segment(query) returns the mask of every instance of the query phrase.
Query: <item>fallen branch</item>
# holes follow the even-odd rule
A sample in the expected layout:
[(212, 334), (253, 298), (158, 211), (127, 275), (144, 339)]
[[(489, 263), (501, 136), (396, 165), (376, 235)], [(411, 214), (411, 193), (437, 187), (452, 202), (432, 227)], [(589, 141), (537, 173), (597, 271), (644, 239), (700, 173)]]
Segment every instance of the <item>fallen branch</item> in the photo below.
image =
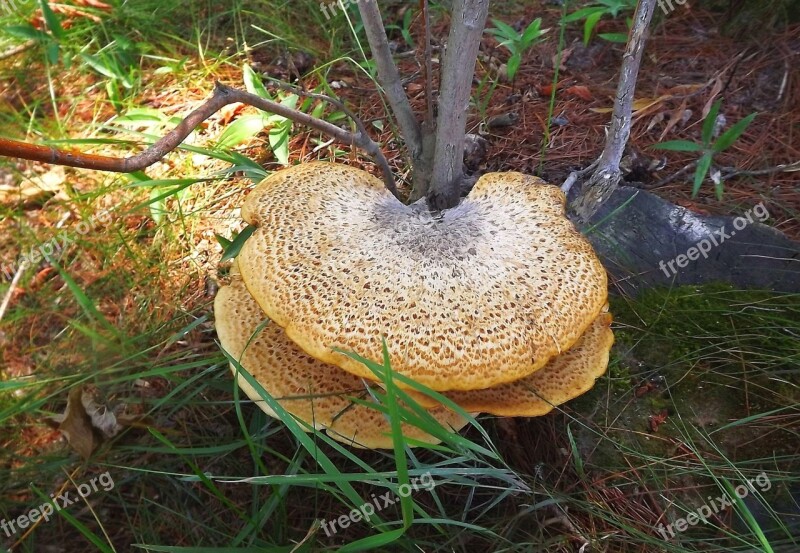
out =
[(212, 96), (203, 104), (188, 115), (170, 132), (141, 153), (124, 158), (83, 153), (0, 138), (0, 155), (32, 160), (52, 164), (89, 169), (125, 173), (135, 172), (155, 164), (180, 145), (196, 127), (226, 105), (237, 103), (246, 104), (291, 120), (296, 123), (302, 124), (332, 137), (338, 141), (362, 149), (374, 158), (382, 170), (386, 187), (397, 197), (398, 193), (388, 162), (377, 144), (364, 132), (351, 133), (337, 126), (299, 111), (250, 93), (217, 83)]
[(777, 166), (769, 168), (757, 170), (743, 170), (732, 167), (719, 167), (723, 179), (727, 179), (740, 176), (757, 176), (766, 175), (784, 172), (795, 172), (800, 171), (800, 160), (794, 163), (777, 165)]

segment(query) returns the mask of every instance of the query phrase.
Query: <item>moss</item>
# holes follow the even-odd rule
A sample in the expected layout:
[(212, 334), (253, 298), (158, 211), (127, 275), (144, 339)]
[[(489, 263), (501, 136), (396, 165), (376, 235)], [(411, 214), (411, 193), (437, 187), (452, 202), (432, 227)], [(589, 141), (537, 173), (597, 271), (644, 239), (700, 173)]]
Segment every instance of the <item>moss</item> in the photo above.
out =
[(668, 290), (651, 290), (634, 299), (616, 297), (612, 299), (612, 311), (617, 322), (617, 349), (627, 361), (633, 360), (653, 366), (698, 362), (712, 368), (748, 365), (762, 372), (778, 371), (786, 373), (800, 365), (800, 349), (797, 345), (800, 334), (800, 295), (760, 291), (739, 291), (725, 285), (712, 285), (703, 287), (685, 287)]
[[(602, 404), (606, 412), (591, 418), (609, 421), (609, 427), (585, 428), (578, 438), (581, 449), (587, 453), (587, 466), (606, 469), (625, 466), (624, 457), (633, 453), (664, 458), (675, 456), (677, 444), (688, 444), (702, 454), (714, 457), (721, 452), (732, 461), (759, 459), (766, 453), (792, 455), (795, 439), (790, 428), (776, 424), (765, 434), (764, 424), (748, 417), (800, 403), (800, 347), (800, 295), (758, 291), (740, 291), (724, 285), (649, 291), (636, 298), (611, 298), (611, 310), (615, 317), (616, 340), (608, 373), (591, 392), (571, 404), (577, 413), (597, 413), (592, 408)], [(666, 419), (653, 430), (650, 419), (666, 413)]]

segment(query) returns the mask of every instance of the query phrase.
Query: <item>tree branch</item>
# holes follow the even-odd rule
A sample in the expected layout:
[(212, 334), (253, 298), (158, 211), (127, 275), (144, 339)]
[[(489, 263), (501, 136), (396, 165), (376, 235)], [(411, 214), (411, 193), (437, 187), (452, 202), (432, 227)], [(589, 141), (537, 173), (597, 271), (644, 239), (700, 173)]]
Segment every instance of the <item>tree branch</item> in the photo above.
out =
[(581, 220), (587, 220), (596, 209), (613, 191), (619, 183), (621, 176), (619, 165), (630, 135), (632, 116), (632, 109), (639, 70), (646, 41), (648, 28), (656, 5), (656, 0), (639, 0), (634, 17), (622, 63), (620, 76), (609, 130), (604, 149), (599, 159), (597, 168), (583, 188), (575, 206), (575, 212)]
[(143, 152), (125, 158), (121, 158), (83, 153), (0, 138), (0, 155), (28, 159), (51, 164), (106, 171), (128, 173), (141, 170), (163, 159), (168, 153), (177, 148), (196, 127), (223, 107), (233, 103), (242, 103), (279, 115), (328, 135), (340, 142), (360, 148), (372, 156), (383, 171), (385, 185), (396, 197), (398, 195), (393, 176), (385, 157), (376, 143), (364, 132), (351, 133), (334, 125), (283, 105), (240, 90), (217, 83), (213, 94), (206, 102), (183, 119), (174, 129)]
[[(353, 121), (356, 126), (358, 132), (357, 136), (366, 137), (369, 141), (369, 135), (365, 125), (361, 119), (341, 101), (333, 97), (326, 95), (307, 91), (278, 81), (270, 77), (267, 77), (272, 85), (283, 90), (292, 92), (299, 95), (321, 100), (331, 104), (340, 110)], [(400, 198), (393, 177), (392, 171), (387, 160), (378, 146), (370, 140), (374, 146), (374, 152), (370, 152), (373, 156), (375, 161), (380, 167), (385, 178), (385, 184), (395, 197)], [(373, 146), (366, 145), (365, 151)]]
[(385, 92), (391, 108), (397, 120), (400, 131), (409, 149), (413, 162), (422, 154), (422, 144), (419, 124), (415, 117), (404, 89), (396, 66), (393, 61), (379, 8), (376, 0), (359, 0), (358, 6), (378, 73), (378, 80)]
[(438, 124), (436, 129), (435, 148), (431, 186), (428, 196), (430, 205), (436, 209), (445, 209), (458, 203), (460, 191), (459, 183), (463, 177), (463, 158), (467, 113), (477, 56), (488, 12), (489, 0), (459, 0), (454, 3), (449, 34), (444, 54), (439, 97)]

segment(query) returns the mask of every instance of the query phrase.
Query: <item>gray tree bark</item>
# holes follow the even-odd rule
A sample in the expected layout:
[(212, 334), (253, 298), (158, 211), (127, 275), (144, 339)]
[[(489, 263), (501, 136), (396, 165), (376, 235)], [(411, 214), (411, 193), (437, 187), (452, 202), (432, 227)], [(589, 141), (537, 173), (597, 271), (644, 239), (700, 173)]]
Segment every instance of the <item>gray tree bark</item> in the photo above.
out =
[(459, 203), (460, 185), (463, 178), (463, 157), (467, 115), (474, 73), (480, 41), (488, 14), (489, 0), (457, 0), (454, 4), (450, 29), (444, 56), (439, 98), (439, 105), (432, 176), (430, 188), (428, 192), (429, 204), (436, 209), (446, 209)]

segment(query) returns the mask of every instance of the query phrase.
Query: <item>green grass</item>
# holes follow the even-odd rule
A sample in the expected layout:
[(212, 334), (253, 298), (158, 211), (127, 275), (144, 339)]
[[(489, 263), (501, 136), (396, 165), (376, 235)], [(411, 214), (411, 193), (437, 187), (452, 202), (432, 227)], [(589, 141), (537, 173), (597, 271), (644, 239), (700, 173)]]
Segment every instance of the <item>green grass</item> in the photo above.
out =
[[(798, 452), (800, 297), (717, 287), (664, 290), (612, 301), (617, 340), (609, 372), (590, 392), (545, 417), (510, 421), (483, 416), (457, 436), (436, 425), (396, 384), (404, 379), (385, 363), (369, 365), (386, 382), (386, 394), (374, 393), (384, 411), (393, 414), (394, 451), (357, 451), (304, 428), (283, 412), (285, 423), (269, 418), (237, 389), (213, 329), (213, 283), (226, 278), (215, 233), (229, 238), (244, 226), (234, 213), (248, 188), (268, 170), (213, 148), (222, 128), (199, 132), (195, 143), (170, 156), (170, 164), (148, 172), (153, 180), (68, 170), (63, 195), (46, 201), (42, 209), (0, 204), (0, 254), (4, 261), (66, 233), (68, 246), (52, 256), (56, 270), (42, 275), (42, 265), (24, 271), (19, 292), (0, 324), (0, 519), (9, 520), (39, 505), (45, 497), (109, 471), (115, 487), (89, 495), (90, 507), (76, 504), (29, 533), (14, 550), (35, 553), (55, 544), (69, 551), (334, 551), (344, 546), (407, 551), (577, 551), (588, 541), (593, 552), (795, 551), (800, 533)], [(144, 2), (119, 2), (99, 25), (77, 20), (60, 42), (60, 62), (48, 65), (44, 48), (36, 47), (0, 65), (0, 75), (25, 91), (25, 99), (0, 107), (4, 133), (33, 140), (87, 138), (83, 147), (107, 148), (102, 141), (149, 142), (157, 131), (151, 127), (122, 131), (107, 122), (117, 111), (143, 105), (158, 91), (166, 94), (163, 111), (206, 96), (214, 78), (241, 79), (243, 45), (263, 50), (267, 59), (295, 46), (358, 69), (361, 54), (344, 18), (328, 24), (314, 2)], [(93, 386), (110, 405), (122, 404), (142, 421), (102, 445), (88, 461), (76, 456), (47, 421), (64, 409), (71, 388)], [(86, 64), (80, 53), (114, 52), (117, 34), (137, 44), (132, 85), (116, 108), (106, 92), (109, 78)], [(720, 516), (665, 541), (657, 531), (763, 471), (772, 488), (750, 494)], [(327, 535), (320, 525), (429, 472), (435, 484), (379, 511), (379, 516)], [(398, 432), (399, 421), (410, 422), (443, 439), (441, 445), (411, 449)], [(250, 146), (236, 152), (277, 167), (264, 146)], [(82, 234), (77, 225), (112, 207), (111, 219)], [(655, 432), (648, 421), (666, 409), (667, 417)], [(0, 529), (0, 545), (11, 546), (23, 533), (7, 538)], [(21, 23), (20, 17), (3, 16), (0, 27)], [(281, 414), (281, 406), (262, 389), (263, 399)], [(30, 171), (5, 163), (17, 176)], [(0, 41), (20, 42), (0, 32)], [(250, 175), (231, 173), (233, 165)]]

